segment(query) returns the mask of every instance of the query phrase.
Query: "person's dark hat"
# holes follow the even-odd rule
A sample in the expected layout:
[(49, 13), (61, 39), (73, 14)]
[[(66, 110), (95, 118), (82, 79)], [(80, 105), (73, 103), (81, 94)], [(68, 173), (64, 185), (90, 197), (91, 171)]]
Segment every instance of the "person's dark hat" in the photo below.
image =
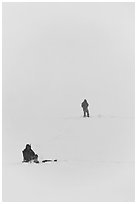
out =
[(27, 147), (31, 148), (31, 145), (30, 144), (26, 144), (26, 148), (29, 148)]

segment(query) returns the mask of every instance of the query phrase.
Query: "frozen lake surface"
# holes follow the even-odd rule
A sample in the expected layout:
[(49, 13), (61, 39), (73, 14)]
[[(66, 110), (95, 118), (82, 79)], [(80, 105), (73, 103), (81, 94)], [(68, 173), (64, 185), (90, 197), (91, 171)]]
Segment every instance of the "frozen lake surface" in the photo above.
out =
[[(4, 127), (3, 128), (3, 201), (76, 201), (121, 201), (125, 202), (130, 201), (134, 201), (134, 119), (132, 118), (109, 116), (103, 116), (99, 115), (89, 118), (75, 117), (46, 118), (42, 120), (34, 120), (14, 121), (15, 126), (9, 124)], [(26, 143), (31, 143), (33, 149), (39, 156), (40, 163), (44, 159), (58, 159), (58, 162), (53, 163), (27, 164), (21, 163), (22, 159), (22, 151), (24, 148)]]

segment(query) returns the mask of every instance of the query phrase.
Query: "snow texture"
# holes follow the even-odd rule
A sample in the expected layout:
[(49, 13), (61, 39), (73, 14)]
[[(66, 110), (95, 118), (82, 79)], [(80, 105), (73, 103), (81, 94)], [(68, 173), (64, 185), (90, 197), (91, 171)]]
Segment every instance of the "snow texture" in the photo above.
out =
[[(134, 55), (134, 12), (134, 2), (116, 3), (85, 3), (29, 3), (3, 2), (3, 10), (2, 14), (3, 24), (3, 58), (3, 83), (3, 105), (2, 109), (3, 117), (3, 201), (124, 201), (134, 201), (134, 80)], [(27, 143), (31, 143), (33, 149), (39, 156), (40, 161), (47, 159), (57, 159), (58, 162), (31, 164), (22, 163), (22, 151)], [(90, 118), (82, 118), (81, 103), (86, 98), (89, 104)]]
[[(75, 117), (53, 118), (49, 118), (38, 123), (38, 120), (32, 122), (25, 120), (23, 129), (28, 131), (28, 135), (24, 134), (21, 126), (15, 127), (14, 129), (8, 128), (4, 132), (4, 140), (6, 140), (6, 148), (10, 149), (11, 155), (4, 148), (3, 169), (3, 200), (6, 201), (81, 201), (121, 201), (125, 202), (134, 200), (134, 139), (132, 131), (134, 124), (134, 119), (130, 118), (121, 118), (108, 116), (94, 116), (89, 118)], [(22, 157), (21, 151), (28, 142), (32, 144), (32, 147), (36, 153), (38, 153), (40, 162), (44, 159), (58, 159), (58, 162), (34, 164), (21, 163)], [(23, 134), (19, 137), (20, 132)]]

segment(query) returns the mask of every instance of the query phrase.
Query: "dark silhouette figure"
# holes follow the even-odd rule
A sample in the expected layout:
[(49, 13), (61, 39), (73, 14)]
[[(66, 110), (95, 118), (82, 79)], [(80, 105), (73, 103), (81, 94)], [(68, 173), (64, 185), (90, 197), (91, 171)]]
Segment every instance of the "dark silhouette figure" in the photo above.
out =
[(34, 153), (35, 152), (31, 149), (31, 145), (29, 144), (27, 144), (25, 149), (22, 151), (23, 155), (23, 162), (31, 162), (32, 161), (36, 163), (39, 163), (38, 159), (38, 155)]
[(86, 117), (89, 117), (89, 112), (88, 107), (89, 105), (86, 99), (85, 98), (81, 105), (82, 109), (83, 107), (84, 117), (88, 116)]

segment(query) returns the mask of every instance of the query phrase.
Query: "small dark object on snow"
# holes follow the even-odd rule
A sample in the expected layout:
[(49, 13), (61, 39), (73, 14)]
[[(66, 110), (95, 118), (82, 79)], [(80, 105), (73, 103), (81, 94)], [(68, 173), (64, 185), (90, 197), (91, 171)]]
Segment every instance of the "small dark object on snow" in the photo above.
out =
[(57, 159), (53, 160), (44, 160), (42, 161), (43, 163), (48, 162), (57, 162)]
[(25, 149), (22, 151), (23, 155), (23, 162), (32, 162), (33, 161), (35, 163), (39, 163), (38, 159), (38, 155), (36, 154), (35, 153), (31, 148), (31, 145), (29, 144), (27, 144)]
[[(82, 109), (83, 107), (84, 116), (82, 117), (87, 117), (85, 116), (89, 117), (89, 112), (88, 107), (89, 105), (86, 99), (85, 98), (81, 105)], [(86, 116), (86, 114), (87, 114), (87, 115)]]

